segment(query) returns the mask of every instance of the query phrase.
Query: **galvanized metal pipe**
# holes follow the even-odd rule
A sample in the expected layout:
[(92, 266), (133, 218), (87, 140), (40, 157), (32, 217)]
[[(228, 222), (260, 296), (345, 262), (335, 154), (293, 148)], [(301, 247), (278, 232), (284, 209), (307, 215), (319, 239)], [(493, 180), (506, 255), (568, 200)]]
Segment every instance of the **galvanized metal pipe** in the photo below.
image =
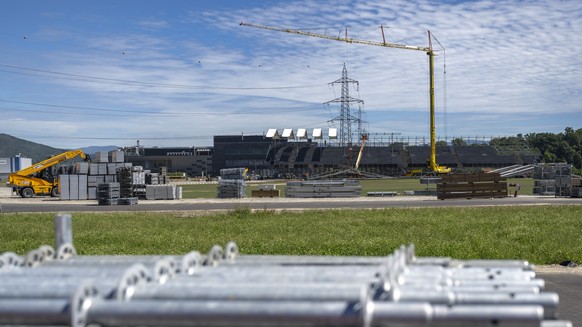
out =
[(347, 265), (370, 265), (377, 266), (386, 264), (386, 257), (366, 257), (344, 256), (294, 256), (272, 255), (240, 255), (231, 260), (226, 260), (221, 262), (221, 266), (232, 265), (251, 265), (255, 266), (272, 265), (298, 266), (303, 265), (336, 266)]
[(544, 316), (548, 319), (555, 319), (559, 302), (559, 296), (555, 293), (542, 293), (538, 294), (530, 293), (511, 293), (501, 292), (481, 293), (457, 291), (446, 290), (442, 291), (428, 291), (418, 292), (417, 290), (404, 288), (390, 290), (390, 300), (397, 302), (427, 302), (431, 304), (440, 304), (452, 306), (461, 305), (505, 305), (509, 306), (522, 305), (536, 305), (544, 307)]
[(71, 214), (63, 213), (57, 213), (54, 218), (55, 236), (55, 244), (56, 242), (55, 248), (58, 249), (65, 244), (73, 244), (72, 222), (72, 218)]
[(82, 283), (78, 288), (68, 299), (58, 298), (17, 299), (0, 299), (0, 325), (22, 325), (65, 326), (82, 327), (86, 326), (86, 314), (91, 305), (99, 295), (97, 290), (93, 285), (86, 283)]
[(131, 299), (150, 300), (211, 300), (215, 301), (219, 300), (254, 301), (360, 301), (368, 286), (362, 283), (346, 284), (290, 284), (286, 285), (243, 283), (233, 284), (229, 283), (223, 284), (212, 284), (202, 283), (186, 287), (182, 284), (169, 284), (163, 285), (144, 285), (135, 288)]
[(427, 303), (416, 303), (405, 305), (401, 303), (379, 302), (370, 302), (366, 304), (365, 315), (365, 326), (480, 326), (518, 326), (522, 327), (531, 326), (539, 327), (543, 318), (543, 309), (539, 306), (500, 306), (496, 305), (490, 306), (447, 306), (431, 305)]
[(47, 293), (53, 290), (56, 295), (62, 292), (61, 288), (75, 287), (89, 281), (93, 285), (98, 288), (103, 297), (107, 298), (122, 299), (126, 298), (132, 294), (135, 287), (138, 285), (151, 282), (152, 278), (150, 273), (143, 265), (137, 264), (122, 271), (118, 274), (114, 274), (93, 278), (86, 276), (73, 275), (71, 276), (56, 276), (34, 275), (20, 274), (22, 275), (11, 275), (7, 278), (0, 280), (0, 289), (7, 290), (7, 297), (11, 297), (13, 291), (16, 295), (20, 289), (24, 297), (33, 297), (40, 292), (46, 291)]
[(173, 273), (177, 273), (192, 274), (199, 269), (202, 264), (202, 257), (199, 252), (193, 251), (181, 256), (153, 256), (141, 255), (135, 256), (127, 255), (105, 256), (75, 256), (69, 259), (49, 262), (44, 264), (44, 266), (77, 267), (88, 266), (101, 266), (130, 265), (139, 263), (149, 266), (153, 266), (162, 262), (169, 262), (169, 263), (173, 269)]
[(294, 301), (290, 302), (280, 301), (276, 302), (270, 301), (166, 301), (162, 302), (156, 301), (137, 300), (126, 302), (116, 303), (109, 301), (101, 301), (94, 303), (87, 315), (88, 323), (111, 327), (124, 326), (163, 326), (167, 327), (180, 326), (321, 326), (361, 326), (362, 319), (358, 303), (354, 303), (339, 301), (308, 301), (304, 302)]

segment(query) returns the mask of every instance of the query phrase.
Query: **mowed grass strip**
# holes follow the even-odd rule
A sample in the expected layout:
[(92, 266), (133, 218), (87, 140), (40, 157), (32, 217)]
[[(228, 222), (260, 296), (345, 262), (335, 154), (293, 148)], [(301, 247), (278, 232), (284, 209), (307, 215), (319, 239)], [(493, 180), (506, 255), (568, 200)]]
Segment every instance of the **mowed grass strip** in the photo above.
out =
[[(415, 243), (418, 256), (443, 256), (464, 259), (524, 259), (536, 264), (554, 264), (566, 260), (582, 263), (581, 206), (550, 206), (504, 207), (451, 208), (360, 210), (337, 210), (275, 213), (268, 211), (252, 212), (245, 207), (223, 214), (201, 216), (185, 213), (75, 213), (73, 217), (74, 243), (79, 254), (89, 255), (142, 254), (183, 254), (193, 250), (205, 253), (215, 244), (223, 245), (232, 239), (237, 242), (242, 254), (333, 255), (386, 256), (402, 244)], [(43, 244), (54, 244), (53, 214), (2, 214), (0, 218), (0, 252), (13, 251), (21, 255)]]

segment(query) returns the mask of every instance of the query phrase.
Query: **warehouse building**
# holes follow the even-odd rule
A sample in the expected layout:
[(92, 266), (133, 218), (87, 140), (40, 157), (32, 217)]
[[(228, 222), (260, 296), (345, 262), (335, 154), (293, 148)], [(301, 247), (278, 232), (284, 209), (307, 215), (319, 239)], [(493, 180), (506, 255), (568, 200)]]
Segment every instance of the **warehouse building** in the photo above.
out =
[(26, 158), (19, 156), (7, 158), (0, 158), (0, 177), (3, 181), (6, 180), (8, 175), (15, 172), (27, 167), (32, 166), (32, 158)]
[(142, 166), (144, 170), (158, 171), (165, 167), (169, 173), (176, 172), (182, 172), (192, 177), (207, 176), (212, 174), (213, 160), (213, 155), (214, 151), (213, 147), (154, 147), (150, 148), (140, 147), (123, 148), (125, 155), (125, 162), (130, 162), (134, 166)]

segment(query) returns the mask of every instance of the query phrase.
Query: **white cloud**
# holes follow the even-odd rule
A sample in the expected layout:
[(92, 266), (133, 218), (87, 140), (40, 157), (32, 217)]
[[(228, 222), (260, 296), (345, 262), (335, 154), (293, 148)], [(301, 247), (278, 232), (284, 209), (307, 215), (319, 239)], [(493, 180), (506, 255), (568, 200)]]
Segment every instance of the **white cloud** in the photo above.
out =
[[(70, 46), (47, 50), (43, 69), (111, 79), (89, 81), (83, 77), (52, 80), (50, 89), (63, 88), (70, 97), (38, 94), (37, 101), (85, 106), (161, 113), (119, 121), (107, 115), (81, 123), (83, 130), (92, 135), (107, 134), (131, 137), (148, 135), (205, 136), (245, 131), (261, 131), (267, 128), (300, 127), (311, 124), (322, 124), (335, 114), (326, 111), (321, 104), (339, 96), (339, 87), (331, 88), (328, 83), (340, 78), (343, 62), (348, 65), (349, 77), (360, 81), (360, 90), (351, 89), (351, 96), (365, 100), (365, 109), (376, 117), (372, 128), (410, 133), (427, 134), (427, 120), (418, 121), (418, 117), (428, 117), (427, 55), (422, 52), (343, 43), (238, 26), (241, 21), (288, 27), (307, 28), (317, 32), (342, 35), (344, 26), (349, 26), (348, 36), (363, 39), (381, 41), (380, 24), (386, 25), (385, 34), (389, 42), (426, 46), (428, 42), (425, 29), (430, 29), (446, 49), (436, 60), (436, 93), (438, 109), (442, 113), (446, 95), (448, 134), (477, 132), (481, 134), (525, 133), (547, 129), (556, 133), (566, 126), (581, 127), (580, 108), (582, 84), (580, 80), (582, 12), (582, 3), (575, 1), (524, 0), (445, 2), (424, 0), (368, 1), (315, 1), (301, 0), (264, 4), (259, 7), (229, 11), (198, 10), (190, 13), (187, 20), (177, 19), (170, 24), (153, 13), (137, 20), (145, 32), (87, 35), (76, 48)], [(545, 125), (532, 120), (534, 116), (542, 121), (557, 110), (562, 113), (570, 113), (574, 119)], [(63, 126), (51, 132), (78, 136), (79, 130), (70, 128), (66, 119), (61, 119)], [(61, 29), (46, 28), (44, 33), (58, 39)], [(263, 113), (244, 116), (234, 112), (258, 112)], [(275, 89), (279, 86), (306, 86), (310, 87)], [(191, 30), (194, 36), (184, 35), (183, 30)], [(521, 126), (520, 117), (530, 123)], [(296, 107), (313, 109), (292, 111)], [(160, 140), (160, 145), (175, 143)], [(410, 111), (410, 119), (402, 113)], [(446, 85), (444, 72), (446, 58)], [(186, 116), (175, 113), (193, 113)]]

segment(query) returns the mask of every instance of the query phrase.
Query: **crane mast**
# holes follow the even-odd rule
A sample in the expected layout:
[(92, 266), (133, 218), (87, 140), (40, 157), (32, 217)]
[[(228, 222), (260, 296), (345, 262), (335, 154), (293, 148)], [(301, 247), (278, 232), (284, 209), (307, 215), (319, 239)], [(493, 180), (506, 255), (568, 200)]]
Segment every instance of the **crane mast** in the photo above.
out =
[[(432, 47), (432, 39), (431, 32), (427, 30), (429, 42), (429, 47), (415, 46), (386, 42), (384, 36), (382, 42), (352, 38), (345, 36), (346, 37), (334, 36), (295, 29), (269, 26), (244, 22), (239, 25), (275, 31), (319, 38), (342, 42), (394, 48), (426, 52), (429, 57), (429, 75), (430, 84), (429, 88), (430, 106), (430, 156), (428, 164), (428, 168), (433, 172), (438, 173), (447, 173), (452, 170), (444, 166), (439, 166), (436, 161), (436, 139), (435, 116), (435, 89), (434, 66), (434, 59), (435, 53)], [(382, 36), (384, 31), (382, 27)]]

